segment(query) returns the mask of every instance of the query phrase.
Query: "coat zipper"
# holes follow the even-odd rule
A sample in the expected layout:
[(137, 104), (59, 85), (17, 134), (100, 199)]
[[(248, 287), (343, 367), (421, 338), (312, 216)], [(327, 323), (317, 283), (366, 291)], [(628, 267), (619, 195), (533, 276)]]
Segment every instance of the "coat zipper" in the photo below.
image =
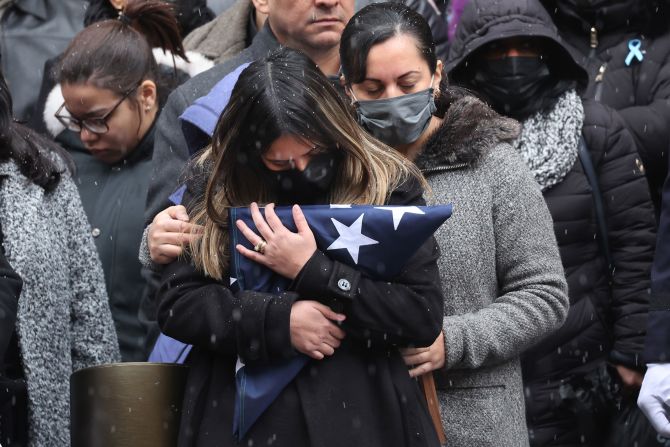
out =
[(599, 44), (598, 35), (597, 29), (593, 26), (590, 31), (590, 48), (591, 48), (589, 57), (592, 58), (596, 56), (596, 51)]
[(467, 163), (457, 163), (459, 164), (455, 164), (435, 167), (431, 168), (427, 168), (422, 170), (422, 173), (426, 174), (430, 174), (455, 170), (468, 167), (470, 165)]
[[(607, 67), (607, 63), (603, 63), (599, 68), (594, 80), (595, 88), (594, 97), (595, 101), (600, 102), (602, 97), (603, 81), (604, 75)], [(590, 30), (590, 49), (589, 58), (592, 59), (596, 58), (596, 54), (599, 43), (598, 32), (594, 25)]]
[(594, 97), (595, 101), (599, 102), (601, 101), (604, 75), (607, 67), (607, 63), (603, 63), (600, 67), (594, 81), (595, 85), (595, 93)]

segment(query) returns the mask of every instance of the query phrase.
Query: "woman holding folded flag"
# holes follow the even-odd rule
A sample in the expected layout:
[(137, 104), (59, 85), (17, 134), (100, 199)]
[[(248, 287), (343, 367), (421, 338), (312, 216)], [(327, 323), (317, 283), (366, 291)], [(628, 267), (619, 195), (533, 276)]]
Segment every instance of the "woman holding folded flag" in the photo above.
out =
[[(203, 227), (202, 237), (191, 243), (185, 256), (166, 266), (159, 294), (158, 322), (164, 334), (194, 346), (187, 361), (190, 367), (180, 432), (179, 446), (273, 445), (278, 446), (435, 446), (439, 444), (418, 385), (409, 377), (398, 347), (431, 345), (440, 330), (443, 303), (437, 267), (438, 252), (432, 236), (408, 259), (400, 273), (389, 280), (376, 280), (347, 263), (334, 260), (329, 251), (319, 249), (300, 205), (337, 203), (359, 205), (403, 205), (413, 210), (422, 205), (425, 182), (417, 169), (399, 154), (366, 134), (355, 122), (338, 93), (310, 60), (294, 50), (283, 49), (243, 71), (215, 131), (212, 146), (205, 150), (193, 167), (184, 200), (193, 222)], [(307, 363), (245, 432), (233, 433), (238, 389), (235, 374), (242, 361), (246, 367), (260, 367), (293, 359), (300, 354), (310, 358)], [(247, 258), (283, 277), (290, 285), (285, 292), (270, 293), (235, 289), (230, 265), (241, 257)], [(357, 264), (370, 242), (355, 222), (338, 230), (349, 235), (330, 247), (345, 248)], [(250, 207), (251, 220), (229, 224), (230, 207)], [(291, 205), (295, 232), (276, 215), (275, 205)], [(396, 212), (388, 218), (396, 226)], [(239, 243), (231, 250), (231, 237)]]

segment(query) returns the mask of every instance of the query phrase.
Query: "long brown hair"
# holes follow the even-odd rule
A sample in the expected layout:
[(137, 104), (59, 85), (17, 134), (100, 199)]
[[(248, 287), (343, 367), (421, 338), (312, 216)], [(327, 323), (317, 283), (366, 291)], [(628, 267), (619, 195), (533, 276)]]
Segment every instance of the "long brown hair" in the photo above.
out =
[(247, 206), (253, 201), (264, 203), (275, 199), (274, 194), (260, 178), (257, 168), (261, 156), (277, 138), (283, 135), (292, 135), (321, 148), (326, 148), (339, 156), (340, 160), (328, 197), (331, 203), (370, 204), (383, 204), (400, 184), (413, 177), (426, 188), (425, 181), (417, 168), (393, 149), (376, 140), (359, 127), (339, 94), (310, 59), (298, 51), (282, 48), (266, 59), (253, 63), (243, 71), (233, 90), (230, 101), (215, 130), (212, 145), (203, 152), (197, 162), (210, 172), (204, 194), (196, 201), (193, 211), (193, 222), (204, 226), (203, 237), (191, 243), (190, 249), (195, 265), (208, 275), (219, 280), (223, 279), (229, 261), (228, 207)]

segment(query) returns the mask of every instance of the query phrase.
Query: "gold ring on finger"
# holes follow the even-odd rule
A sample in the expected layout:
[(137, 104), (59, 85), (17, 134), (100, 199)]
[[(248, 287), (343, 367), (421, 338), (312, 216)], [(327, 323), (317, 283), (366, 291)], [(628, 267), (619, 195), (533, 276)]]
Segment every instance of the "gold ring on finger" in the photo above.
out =
[(267, 243), (265, 240), (261, 240), (261, 241), (257, 243), (254, 247), (254, 251), (255, 251), (261, 254), (264, 254)]

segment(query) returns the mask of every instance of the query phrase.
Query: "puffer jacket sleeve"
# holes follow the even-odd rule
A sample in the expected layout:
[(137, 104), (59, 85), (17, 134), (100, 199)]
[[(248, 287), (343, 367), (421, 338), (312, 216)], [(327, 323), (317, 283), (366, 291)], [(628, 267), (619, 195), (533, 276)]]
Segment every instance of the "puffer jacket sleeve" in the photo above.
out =
[(67, 258), (71, 296), (71, 342), (73, 370), (106, 363), (120, 361), (119, 346), (108, 300), (102, 267), (90, 232), (89, 225), (77, 189), (69, 175), (63, 174), (58, 186), (53, 193), (55, 201), (63, 212), (63, 236), (67, 241)]
[[(655, 217), (643, 166), (640, 161), (633, 138), (616, 112), (603, 107), (601, 114), (606, 114), (607, 129), (601, 158), (596, 166), (605, 212), (609, 245), (613, 264), (611, 310), (614, 343), (610, 356), (615, 363), (631, 367), (640, 367), (642, 362), (641, 355), (643, 348), (649, 302), (650, 274), (655, 244)], [(587, 139), (587, 145), (592, 152), (595, 148)], [(590, 126), (596, 130), (600, 124), (595, 123)]]
[(459, 315), (445, 316), (443, 322), (446, 356), (445, 368), (473, 369), (502, 362), (517, 356), (526, 349), (560, 326), (566, 318), (569, 305), (567, 286), (548, 208), (537, 184), (521, 159), (507, 143), (496, 147), (482, 164), (481, 169), (487, 172), (493, 194), (492, 210), (495, 241), (495, 261), (499, 287), (499, 295), (493, 303), (475, 312)]

